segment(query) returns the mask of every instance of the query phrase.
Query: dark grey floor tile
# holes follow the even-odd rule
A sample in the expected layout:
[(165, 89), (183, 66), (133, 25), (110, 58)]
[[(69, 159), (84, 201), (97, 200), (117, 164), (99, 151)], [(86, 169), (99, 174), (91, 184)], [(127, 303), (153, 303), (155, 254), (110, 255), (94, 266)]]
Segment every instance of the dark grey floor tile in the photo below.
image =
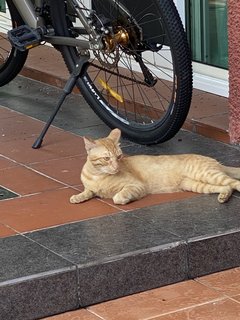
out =
[[(43, 121), (48, 119), (63, 90), (33, 80), (18, 76), (12, 82), (5, 86), (0, 88), (0, 104)], [(191, 153), (195, 153), (213, 157), (224, 163), (229, 165), (240, 166), (240, 148), (232, 146), (183, 130), (181, 130), (178, 134), (169, 141), (161, 144), (148, 147), (130, 143), (124, 139), (122, 146), (129, 146), (124, 149), (125, 153), (134, 154), (144, 153), (145, 154), (168, 154)], [(94, 138), (104, 137), (109, 133), (110, 129), (103, 123), (86, 102), (81, 95), (74, 94), (67, 97), (62, 107), (55, 118), (54, 125), (79, 135), (88, 135)]]
[(193, 278), (227, 269), (237, 267), (240, 265), (240, 229), (234, 231), (230, 231), (224, 234), (216, 234), (216, 236), (202, 238), (189, 239), (188, 248), (189, 273), (189, 277)]
[(111, 260), (107, 262), (89, 266), (80, 265), (79, 272), (79, 284), (80, 302), (81, 306), (86, 306), (135, 293), (181, 281), (186, 280), (187, 270), (187, 248), (185, 243), (175, 243), (168, 246), (157, 247), (156, 251), (152, 250), (134, 254), (120, 258), (116, 260)]
[(30, 240), (22, 236), (19, 235), (0, 239), (0, 281), (3, 282), (13, 279), (28, 277), (41, 273), (71, 267), (73, 266), (73, 264), (61, 258)]
[(37, 319), (79, 308), (79, 302), (77, 288), (77, 277), (76, 270), (69, 269), (50, 273), (45, 273), (28, 278), (19, 279), (19, 281), (12, 281), (8, 283), (0, 284), (0, 319), (9, 320), (28, 320)]
[[(4, 87), (0, 88), (0, 104), (14, 110), (25, 114), (42, 121), (46, 122), (50, 116), (60, 97), (62, 92), (61, 89), (54, 87), (19, 76), (14, 79), (14, 80)], [(82, 96), (77, 94), (73, 94), (68, 96), (57, 115), (53, 123), (53, 125), (81, 136), (88, 136), (97, 139), (108, 135), (111, 129), (103, 123), (86, 102)], [(123, 140), (121, 145), (129, 145), (128, 141)]]
[[(98, 218), (26, 234), (26, 237), (16, 236), (0, 240), (0, 319), (30, 319), (78, 308), (77, 289), (80, 294), (80, 302), (83, 306), (175, 282), (194, 277), (240, 265), (240, 221), (239, 217), (240, 207), (240, 194), (236, 192), (227, 204), (219, 204), (216, 195), (203, 195), (190, 199), (168, 203), (106, 217)], [(240, 166), (240, 148), (212, 140), (186, 131), (182, 130), (172, 139), (162, 144), (146, 147), (124, 140), (122, 144), (124, 152), (130, 154), (168, 154), (195, 153), (213, 157), (227, 165)], [(46, 122), (60, 96), (61, 90), (22, 77), (18, 77), (7, 86), (0, 88), (0, 104)], [(95, 138), (106, 136), (110, 130), (95, 114), (80, 95), (70, 95), (57, 115), (54, 125), (79, 135), (87, 135)]]
[(81, 306), (92, 304), (153, 288), (179, 281), (185, 280), (187, 276), (187, 246), (179, 237), (171, 233), (164, 231), (163, 226), (159, 223), (161, 219), (152, 219), (140, 212), (138, 216), (130, 213), (121, 214), (89, 220), (27, 234), (25, 235), (78, 265), (79, 269), (79, 284), (80, 300)]
[(200, 195), (190, 199), (168, 203), (136, 210), (132, 213), (136, 218), (140, 215), (145, 218), (146, 221), (151, 221), (157, 224), (159, 229), (164, 230), (177, 235), (183, 240), (188, 240), (189, 238), (201, 236), (211, 236), (220, 232), (225, 232), (236, 228), (240, 228), (240, 221), (239, 217), (240, 207), (240, 199), (237, 197), (232, 197), (228, 203), (222, 204), (218, 203), (217, 199), (217, 195)]
[(240, 148), (219, 142), (213, 140), (193, 133), (185, 130), (180, 130), (172, 139), (164, 143), (156, 145), (150, 146), (146, 146), (135, 144), (128, 146), (123, 149), (126, 154), (134, 155), (135, 154), (150, 154), (154, 155), (173, 154), (179, 154), (190, 153), (199, 154), (207, 156), (212, 157), (225, 164), (225, 165), (240, 166)]
[(52, 251), (76, 264), (81, 265), (101, 263), (104, 261), (112, 260), (123, 255), (128, 254), (133, 255), (137, 252), (144, 252), (163, 245), (180, 241), (180, 237), (165, 231), (164, 227), (160, 228), (159, 223), (160, 219), (152, 221), (145, 215), (134, 216), (130, 213), (118, 213), (120, 214), (110, 216), (92, 219), (44, 230), (31, 233), (25, 235), (35, 241), (48, 248)]
[[(14, 110), (25, 114), (43, 121), (47, 121), (61, 96), (62, 90), (19, 76), (10, 83), (0, 89), (1, 96), (0, 99), (0, 104), (1, 104)], [(74, 94), (67, 97), (56, 117), (53, 124), (65, 130), (74, 132), (80, 128), (86, 128), (103, 124), (101, 120), (96, 115), (85, 101), (81, 95)]]
[(75, 266), (71, 263), (65, 260), (23, 236), (18, 235), (11, 237), (0, 239), (0, 319), (8, 320), (9, 319), (34, 319), (38, 317), (77, 308), (79, 304), (78, 299), (77, 271)]
[(11, 198), (18, 197), (19, 195), (7, 189), (0, 185), (0, 200), (10, 199)]
[[(238, 265), (239, 262), (236, 251), (240, 247), (238, 242), (230, 241), (231, 244), (228, 250), (230, 261), (226, 260), (226, 265), (214, 261), (215, 259), (214, 251), (215, 245), (212, 245), (212, 249), (208, 251), (208, 240), (216, 237), (216, 241), (221, 241), (220, 239), (222, 234), (232, 234), (232, 230), (240, 230), (240, 221), (239, 217), (240, 207), (240, 199), (233, 196), (227, 204), (219, 204), (215, 195), (203, 195), (187, 200), (173, 202), (106, 217), (95, 219), (42, 231), (30, 234), (29, 237), (77, 264), (82, 268), (90, 267), (94, 265), (104, 265), (107, 269), (109, 261), (122, 260), (127, 253), (128, 257), (154, 250), (161, 252), (161, 246), (168, 244), (175, 243), (179, 241), (189, 243), (191, 254), (189, 252), (189, 259), (190, 267), (189, 276), (197, 276), (201, 272), (205, 273), (211, 271), (201, 271), (201, 261), (203, 261), (202, 268), (208, 270), (219, 271), (228, 267)], [(200, 263), (199, 270), (195, 271), (194, 263)], [(195, 260), (198, 256), (198, 250), (200, 253), (200, 260)], [(200, 245), (197, 240), (192, 243), (194, 239), (200, 239)], [(205, 262), (208, 267), (203, 267)], [(208, 256), (211, 262), (208, 264)], [(233, 255), (230, 254), (233, 249)]]

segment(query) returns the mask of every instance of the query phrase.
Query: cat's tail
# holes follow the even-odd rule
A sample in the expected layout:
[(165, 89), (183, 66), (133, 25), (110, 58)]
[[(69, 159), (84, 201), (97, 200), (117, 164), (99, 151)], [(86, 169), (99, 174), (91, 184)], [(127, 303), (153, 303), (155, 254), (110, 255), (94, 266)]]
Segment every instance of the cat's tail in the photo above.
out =
[(236, 167), (222, 166), (225, 173), (232, 178), (236, 179), (240, 179), (240, 168)]

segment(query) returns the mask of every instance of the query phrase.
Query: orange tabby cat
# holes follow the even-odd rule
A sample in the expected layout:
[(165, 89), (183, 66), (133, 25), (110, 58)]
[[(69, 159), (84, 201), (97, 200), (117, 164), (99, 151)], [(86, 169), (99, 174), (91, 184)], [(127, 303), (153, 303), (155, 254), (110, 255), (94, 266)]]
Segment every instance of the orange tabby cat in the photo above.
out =
[(212, 158), (194, 154), (168, 155), (153, 156), (149, 155), (123, 156), (119, 143), (121, 133), (119, 129), (113, 129), (108, 137), (96, 140), (84, 138), (86, 150), (88, 154), (87, 159), (81, 173), (81, 179), (84, 186), (84, 190), (81, 194), (73, 195), (70, 199), (70, 203), (79, 203), (95, 197), (106, 198), (112, 198), (115, 204), (125, 204), (143, 197), (149, 194), (163, 193), (185, 191), (191, 191), (201, 193), (219, 193), (218, 200), (221, 204), (225, 202), (229, 199), (234, 189), (240, 192), (240, 181), (235, 179), (240, 179), (240, 168), (227, 167), (222, 165)]

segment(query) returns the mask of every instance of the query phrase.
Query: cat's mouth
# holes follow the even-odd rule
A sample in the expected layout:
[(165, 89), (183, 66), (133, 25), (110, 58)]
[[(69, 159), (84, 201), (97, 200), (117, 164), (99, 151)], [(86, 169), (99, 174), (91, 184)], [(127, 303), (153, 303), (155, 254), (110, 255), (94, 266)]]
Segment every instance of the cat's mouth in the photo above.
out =
[(110, 170), (109, 169), (108, 174), (113, 175), (118, 173), (119, 172), (119, 168), (114, 169)]
[(119, 171), (120, 170), (116, 170), (108, 173), (112, 175), (113, 175), (118, 173)]

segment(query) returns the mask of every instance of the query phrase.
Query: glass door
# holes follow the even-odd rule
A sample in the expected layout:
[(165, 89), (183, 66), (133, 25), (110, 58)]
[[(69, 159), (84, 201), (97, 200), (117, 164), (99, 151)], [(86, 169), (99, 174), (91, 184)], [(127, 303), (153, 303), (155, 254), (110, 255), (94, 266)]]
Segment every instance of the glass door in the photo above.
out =
[(194, 82), (194, 87), (212, 93), (227, 97), (229, 93), (228, 70), (228, 42), (227, 19), (227, 0), (179, 0), (185, 5), (184, 12), (185, 27), (188, 35), (188, 39), (191, 47), (193, 60)]
[(5, 12), (5, 0), (0, 0), (0, 12)]
[(228, 46), (227, 23), (227, 0), (186, 0), (187, 16), (187, 30), (192, 50), (193, 60), (202, 63), (226, 69), (228, 68)]

